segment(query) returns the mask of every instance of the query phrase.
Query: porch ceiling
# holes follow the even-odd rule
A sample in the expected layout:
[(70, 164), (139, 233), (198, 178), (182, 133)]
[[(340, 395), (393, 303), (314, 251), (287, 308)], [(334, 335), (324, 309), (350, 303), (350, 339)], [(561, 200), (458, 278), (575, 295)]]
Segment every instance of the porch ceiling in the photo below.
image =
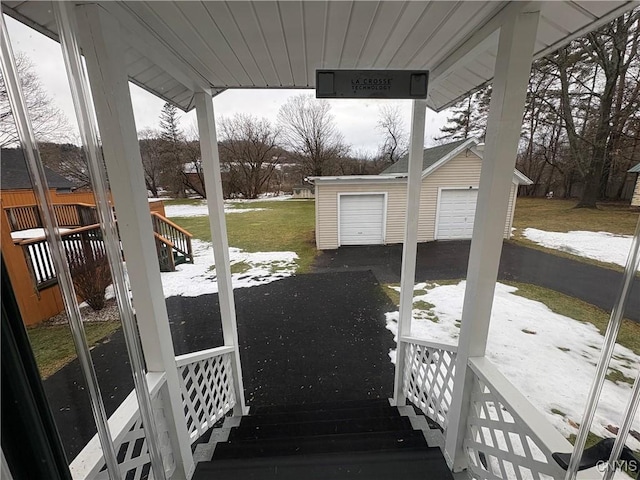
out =
[[(431, 71), (429, 106), (439, 111), (492, 79), (497, 48), (497, 30), (502, 22), (518, 11), (532, 7), (536, 2), (463, 1), (211, 1), (95, 2), (120, 20), (127, 45), (126, 60), (131, 81), (154, 94), (186, 110), (194, 108), (194, 90), (205, 88), (216, 94), (228, 88), (314, 88), (315, 70), (319, 68), (408, 69), (427, 69)], [(534, 54), (539, 57), (640, 4), (640, 1), (565, 1), (543, 2)], [(3, 12), (55, 39), (57, 35), (50, 2), (3, 1)]]

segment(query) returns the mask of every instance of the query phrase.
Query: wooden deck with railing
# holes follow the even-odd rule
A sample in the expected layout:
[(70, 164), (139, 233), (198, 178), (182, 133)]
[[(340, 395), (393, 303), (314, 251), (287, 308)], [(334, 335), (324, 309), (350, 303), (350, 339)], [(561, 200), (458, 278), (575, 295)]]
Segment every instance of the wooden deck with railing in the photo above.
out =
[[(67, 258), (70, 264), (84, 258), (102, 256), (106, 254), (98, 217), (95, 205), (81, 203), (53, 205), (55, 215), (60, 228), (71, 229), (60, 234)], [(193, 263), (192, 235), (157, 212), (151, 212), (156, 248), (161, 271), (175, 271), (176, 265), (183, 263)], [(14, 240), (14, 244), (20, 246), (37, 290), (42, 290), (58, 283), (46, 236), (40, 235), (32, 238)], [(11, 232), (42, 229), (43, 225), (37, 205), (23, 205), (4, 208), (6, 213)]]

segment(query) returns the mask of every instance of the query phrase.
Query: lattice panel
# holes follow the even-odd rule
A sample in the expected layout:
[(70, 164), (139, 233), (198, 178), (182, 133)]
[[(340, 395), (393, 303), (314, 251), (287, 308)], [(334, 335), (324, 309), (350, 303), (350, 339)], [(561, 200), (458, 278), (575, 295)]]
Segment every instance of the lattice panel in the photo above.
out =
[(564, 477), (564, 473), (553, 460), (549, 451), (544, 451), (538, 443), (533, 439), (524, 422), (517, 422), (507, 406), (494, 395), (486, 384), (476, 377), (468, 420), (468, 426), (464, 446), (468, 455), (468, 465), (472, 478), (486, 480), (530, 480), (551, 480)]
[(449, 351), (408, 343), (405, 350), (404, 387), (404, 393), (406, 397), (422, 410), (425, 415), (446, 429), (448, 422), (447, 415), (452, 399), (456, 354)]
[[(138, 409), (133, 420), (133, 424), (125, 434), (118, 436), (114, 445), (123, 480), (145, 480), (154, 478), (151, 468), (149, 452), (141, 418)], [(170, 478), (175, 470), (175, 459), (171, 448), (161, 394), (166, 386), (152, 399), (160, 449), (167, 478)], [(104, 463), (96, 475), (88, 478), (92, 480), (109, 480), (109, 476)]]
[(236, 402), (233, 385), (233, 378), (231, 366), (231, 353), (226, 353), (179, 367), (184, 409), (187, 426), (192, 442), (196, 440), (229, 411), (233, 408)]

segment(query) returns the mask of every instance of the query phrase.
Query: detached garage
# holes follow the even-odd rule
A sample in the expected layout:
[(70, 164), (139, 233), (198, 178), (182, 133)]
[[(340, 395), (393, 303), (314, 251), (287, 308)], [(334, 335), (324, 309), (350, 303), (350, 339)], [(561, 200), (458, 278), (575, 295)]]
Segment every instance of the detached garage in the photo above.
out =
[[(331, 249), (351, 245), (372, 245), (402, 243), (404, 236), (408, 159), (404, 157), (379, 175), (326, 177), (313, 177), (316, 188), (316, 242), (318, 249)], [(477, 139), (467, 139), (423, 150), (423, 179), (420, 204), (419, 241), (468, 239), (472, 236), (482, 159), (482, 152)], [(518, 185), (532, 183), (528, 178), (516, 170), (514, 174), (508, 214), (505, 220), (505, 239), (510, 237)]]

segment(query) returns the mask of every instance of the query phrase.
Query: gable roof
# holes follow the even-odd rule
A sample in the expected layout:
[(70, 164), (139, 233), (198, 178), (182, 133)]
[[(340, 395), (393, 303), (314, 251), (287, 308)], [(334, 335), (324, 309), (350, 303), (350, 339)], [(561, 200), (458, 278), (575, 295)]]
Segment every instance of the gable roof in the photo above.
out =
[[(21, 149), (17, 148), (7, 149), (3, 148), (0, 152), (0, 189), (4, 190), (25, 189), (32, 189), (33, 187), (29, 175), (25, 158)], [(62, 189), (74, 189), (78, 187), (75, 184), (47, 167), (44, 168), (49, 188)]]
[[(425, 149), (423, 152), (423, 172), (440, 160), (455, 153), (453, 153), (476, 145), (480, 142), (474, 138), (468, 138), (441, 145)], [(381, 175), (408, 173), (408, 154), (401, 158), (395, 163), (383, 171)]]
[(635, 166), (628, 170), (628, 173), (640, 173), (640, 163), (639, 163), (635, 165)]
[[(423, 150), (423, 157), (422, 176), (423, 178), (465, 150), (469, 149), (482, 160), (482, 152), (478, 149), (474, 148), (480, 143), (478, 139), (472, 137), (467, 139), (459, 140)], [(408, 174), (408, 155), (406, 155), (383, 171), (380, 176), (385, 177), (389, 177)], [(534, 182), (517, 169), (514, 169), (514, 183), (530, 185)]]

